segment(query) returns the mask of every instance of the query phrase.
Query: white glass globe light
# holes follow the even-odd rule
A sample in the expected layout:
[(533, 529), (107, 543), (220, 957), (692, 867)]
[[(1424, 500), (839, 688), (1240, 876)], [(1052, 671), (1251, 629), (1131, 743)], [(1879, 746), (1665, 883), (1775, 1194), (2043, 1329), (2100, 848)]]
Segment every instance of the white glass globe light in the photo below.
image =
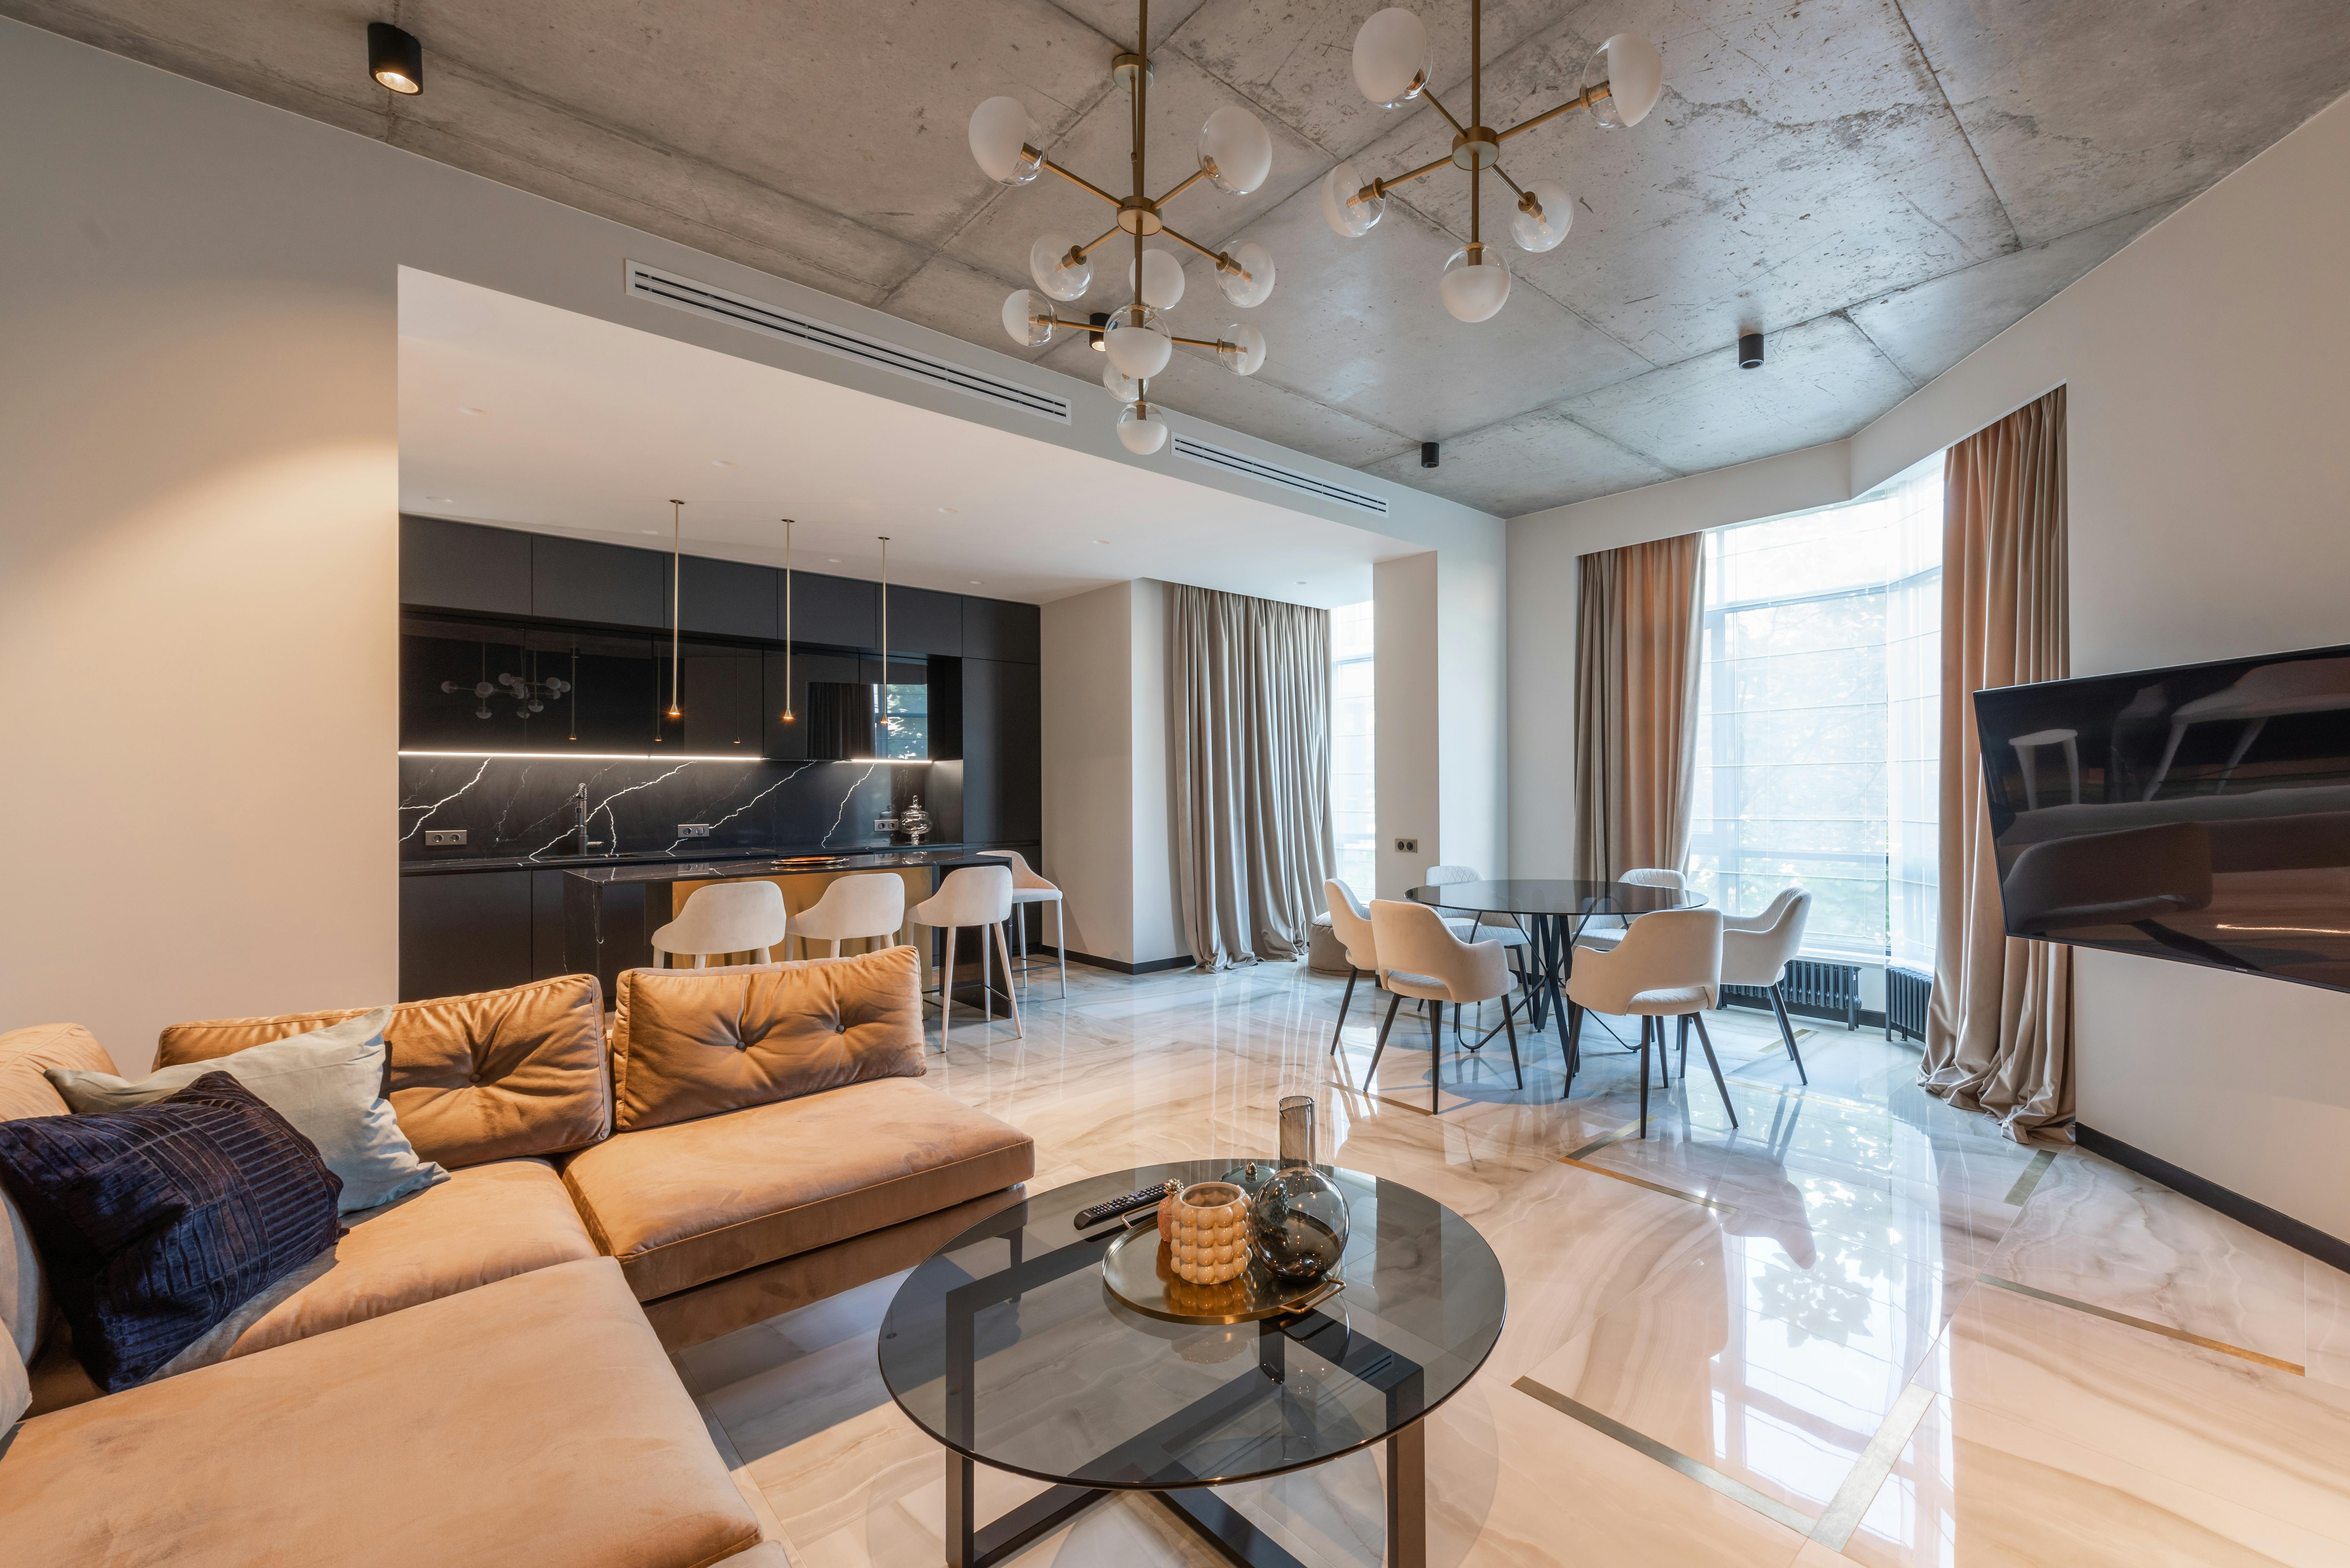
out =
[(1393, 109), (1418, 97), (1425, 87), (1430, 57), (1426, 28), (1414, 13), (1400, 7), (1392, 7), (1372, 14), (1358, 31), (1352, 53), (1353, 71), (1357, 87), (1370, 102)]
[(1169, 427), (1154, 405), (1138, 400), (1127, 407), (1118, 421), (1117, 433), (1122, 445), (1135, 455), (1150, 455), (1161, 450), (1168, 440)]
[(1520, 207), (1510, 219), (1513, 236), (1523, 249), (1536, 254), (1553, 250), (1567, 237), (1573, 222), (1573, 201), (1562, 183), (1547, 180), (1528, 181), (1525, 189), (1539, 205), (1540, 216)]
[(1002, 309), (1002, 322), (1008, 335), (1017, 346), (1024, 348), (1043, 347), (1051, 341), (1055, 328), (1052, 301), (1031, 290), (1016, 290), (1006, 297)]
[(1066, 265), (1068, 254), (1075, 244), (1066, 234), (1052, 233), (1036, 239), (1030, 253), (1030, 271), (1038, 289), (1055, 300), (1072, 301), (1086, 294), (1091, 283), (1091, 259), (1081, 259), (1074, 265)]
[(1113, 365), (1106, 365), (1101, 379), (1102, 386), (1121, 402), (1131, 402), (1141, 396), (1141, 383), (1134, 378), (1123, 374)]
[(1495, 250), (1489, 245), (1482, 248), (1480, 263), (1471, 265), (1466, 247), (1455, 253), (1447, 264), (1439, 286), (1443, 304), (1449, 313), (1464, 323), (1479, 323), (1492, 317), (1507, 300), (1512, 277)]
[(1276, 276), (1274, 260), (1263, 245), (1246, 241), (1227, 253), (1241, 271), (1218, 270), (1215, 276), (1219, 288), (1232, 305), (1248, 309), (1263, 303), (1272, 292)]
[(1611, 94), (1592, 106), (1592, 116), (1604, 129), (1636, 127), (1654, 107), (1660, 95), (1663, 72), (1661, 57), (1655, 44), (1638, 34), (1620, 33), (1608, 37), (1594, 53), (1584, 75), (1586, 90), (1604, 81), (1609, 85)]
[(1024, 150), (1034, 126), (1024, 104), (1016, 98), (1000, 96), (985, 99), (973, 112), (969, 126), (969, 142), (975, 161), (989, 178), (1006, 184), (1018, 185), (1033, 182), (1042, 170), (1041, 158), (1029, 158)]
[(1273, 151), (1269, 133), (1256, 117), (1243, 109), (1229, 105), (1215, 109), (1206, 120), (1199, 137), (1198, 152), (1211, 182), (1229, 194), (1246, 195), (1261, 186), (1270, 173)]
[(1136, 323), (1131, 307), (1113, 311), (1103, 340), (1110, 364), (1122, 373), (1144, 381), (1159, 373), (1170, 360), (1173, 343), (1156, 309), (1145, 309), (1142, 322)]
[(1377, 196), (1353, 201), (1366, 182), (1350, 162), (1341, 161), (1325, 177), (1321, 191), (1321, 204), (1326, 222), (1334, 232), (1345, 238), (1360, 237), (1379, 221), (1385, 210), (1385, 198)]
[[(1170, 253), (1160, 249), (1146, 249), (1142, 256), (1142, 282), (1139, 296), (1145, 305), (1157, 309), (1170, 309), (1179, 303), (1184, 292), (1185, 277), (1180, 263)], [(1128, 291), (1135, 290), (1135, 263), (1130, 258), (1127, 265)]]
[(1266, 352), (1266, 340), (1262, 331), (1251, 326), (1235, 324), (1226, 326), (1222, 334), (1217, 351), (1220, 361), (1229, 369), (1241, 376), (1252, 376), (1263, 364)]

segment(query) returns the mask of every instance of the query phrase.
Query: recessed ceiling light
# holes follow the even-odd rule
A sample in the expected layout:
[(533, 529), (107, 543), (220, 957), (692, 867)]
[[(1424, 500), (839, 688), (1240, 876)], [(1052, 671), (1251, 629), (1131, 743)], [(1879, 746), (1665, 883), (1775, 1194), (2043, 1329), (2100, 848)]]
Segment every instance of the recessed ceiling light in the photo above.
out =
[(983, 580), (979, 579), (969, 579), (967, 586), (983, 586)]
[(1300, 579), (1295, 581), (1295, 586), (1307, 586), (1307, 581), (1304, 579)]
[(646, 528), (639, 530), (640, 534), (650, 535), (657, 535), (658, 530), (653, 528)]
[(727, 460), (712, 460), (712, 466), (726, 469), (731, 469), (738, 466), (734, 462)]
[(483, 408), (473, 406), (461, 406), (459, 411), (463, 414), (474, 417), (487, 417), (488, 411)]
[(1107, 545), (1109, 542), (1107, 539), (1097, 539), (1092, 541), (1097, 545)]
[(444, 504), (453, 504), (453, 498), (442, 495), (428, 495), (423, 498), (429, 503)]
[(940, 514), (956, 514), (958, 511), (957, 507), (941, 506), (936, 509)]
[(837, 557), (827, 557), (828, 564), (841, 564), (841, 558)]

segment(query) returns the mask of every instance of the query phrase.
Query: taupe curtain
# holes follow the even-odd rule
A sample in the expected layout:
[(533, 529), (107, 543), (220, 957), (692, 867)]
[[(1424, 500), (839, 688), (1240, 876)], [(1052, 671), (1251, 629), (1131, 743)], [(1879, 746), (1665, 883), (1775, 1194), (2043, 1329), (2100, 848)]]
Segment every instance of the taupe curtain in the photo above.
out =
[(2074, 1112), (2070, 948), (2005, 936), (1971, 694), (1976, 690), (2064, 678), (2069, 671), (2064, 390), (2061, 388), (1954, 446), (1947, 453), (1943, 569), (1939, 928), (1936, 971), (1921, 1083), (1953, 1105), (1991, 1114), (2019, 1142), (2042, 1130), (2068, 1136)]
[(1304, 955), (1336, 857), (1329, 799), (1331, 747), (1329, 615), (1325, 610), (1170, 583), (1165, 588), (1168, 637), (1170, 809), (1180, 902), (1191, 952), (1201, 969), (1220, 969), (1253, 958), (1287, 960)]
[(1691, 535), (1581, 556), (1579, 568), (1575, 742), (1575, 876), (1605, 881), (1635, 867), (1680, 868), (1689, 839), (1701, 621), (1702, 536)]

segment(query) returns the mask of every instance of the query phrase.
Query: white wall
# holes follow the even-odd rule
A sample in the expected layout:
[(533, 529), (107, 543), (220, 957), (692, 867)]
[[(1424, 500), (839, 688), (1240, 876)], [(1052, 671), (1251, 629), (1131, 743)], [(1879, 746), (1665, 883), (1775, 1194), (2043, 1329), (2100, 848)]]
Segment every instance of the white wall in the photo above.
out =
[[(1438, 556), (1431, 552), (1378, 563), (1374, 569), (1374, 780), (1377, 830), (1377, 897), (1397, 899), (1424, 880), (1425, 867), (1442, 859), (1442, 798), (1437, 753), (1441, 732)], [(1417, 840), (1417, 851), (1398, 851), (1398, 837)]]
[(1050, 602), (1040, 612), (1044, 842), (1041, 872), (1063, 889), (1068, 948), (1075, 951), (1131, 963), (1135, 873), (1133, 711), (1134, 682), (1130, 659), (1132, 584), (1121, 583)]
[[(1512, 521), (1510, 534), (1518, 864), (1523, 875), (1547, 865), (1572, 834), (1561, 813), (1529, 821), (1528, 775), (1561, 767), (1565, 732), (1547, 733), (1523, 700), (1528, 684), (1571, 681), (1573, 637), (1528, 612), (1571, 597), (1575, 553), (1848, 498), (2060, 384), (2067, 386), (2073, 670), (2082, 675), (2350, 641), (2350, 442), (2342, 438), (2344, 367), (2350, 366), (2350, 301), (2342, 282), (2350, 246), (2350, 99), (2336, 103), (1846, 442)], [(2079, 1115), (2084, 1123), (2339, 1236), (2350, 1236), (2350, 995), (2118, 955), (2080, 953), (2076, 1010)]]
[[(1079, 382), (830, 296), (12, 21), (0, 21), (0, 808), (16, 829), (0, 944), (7, 981), (0, 1026), (68, 1017), (92, 1025), (130, 1071), (145, 1065), (161, 1025), (197, 1015), (270, 1012), (388, 999), (395, 989), (396, 280), (400, 265), (415, 267), (1072, 448), (1138, 464), (1116, 441), (1108, 400), (1084, 397), (1068, 428), (784, 342), (625, 297), (624, 261), (660, 265), (1014, 380), (1065, 392)], [(1386, 498), (1379, 533), (1434, 550), (1465, 537), (1500, 560), (1498, 518), (1190, 419), (1209, 440)], [(1187, 463), (1184, 478), (1261, 497), (1259, 482)], [(1354, 526), (1361, 514), (1298, 497), (1286, 503)], [(1498, 659), (1481, 677), (1498, 694)]]

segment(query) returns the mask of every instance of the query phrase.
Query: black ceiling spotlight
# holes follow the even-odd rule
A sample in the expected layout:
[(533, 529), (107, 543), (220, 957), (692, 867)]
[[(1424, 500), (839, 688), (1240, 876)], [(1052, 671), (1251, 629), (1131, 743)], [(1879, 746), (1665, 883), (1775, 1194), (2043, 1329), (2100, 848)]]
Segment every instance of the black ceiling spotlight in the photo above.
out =
[(367, 35), (369, 75), (383, 88), (405, 95), (419, 95), (422, 89), (422, 67), (421, 43), (414, 36), (390, 23), (375, 22), (368, 25)]
[(1439, 465), (1439, 451), (1440, 443), (1434, 441), (1421, 442), (1420, 451), (1420, 466), (1425, 469), (1436, 469)]
[(1761, 368), (1764, 361), (1764, 340), (1762, 332), (1742, 333), (1739, 340), (1739, 367), (1747, 369)]
[(1109, 320), (1108, 312), (1092, 312), (1088, 319), (1089, 346), (1096, 352), (1106, 352), (1105, 333)]

